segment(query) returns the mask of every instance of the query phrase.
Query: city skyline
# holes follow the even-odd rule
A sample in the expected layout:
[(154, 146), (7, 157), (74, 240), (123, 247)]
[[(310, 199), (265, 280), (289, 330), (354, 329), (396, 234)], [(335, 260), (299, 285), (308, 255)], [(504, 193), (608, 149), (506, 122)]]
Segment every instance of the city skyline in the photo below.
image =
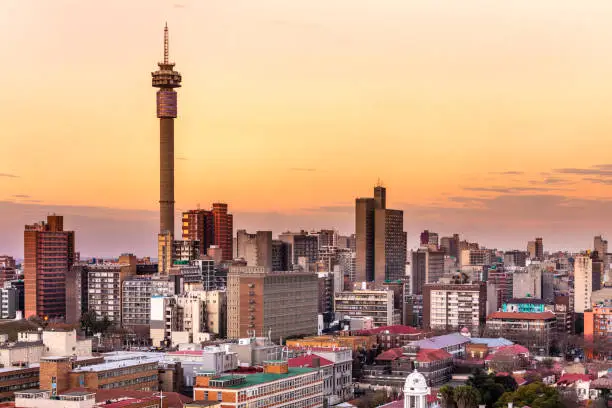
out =
[[(115, 16), (112, 32), (89, 21), (93, 7), (59, 2), (55, 6), (7, 2), (2, 31), (16, 35), (4, 54), (14, 63), (6, 69), (15, 80), (6, 88), (0, 116), (13, 138), (2, 137), (0, 149), (8, 153), (0, 166), (0, 227), (3, 232), (0, 247), (8, 253), (21, 254), (22, 243), (16, 237), (23, 226), (52, 211), (64, 216), (69, 227), (79, 232), (76, 248), (89, 256), (133, 250), (140, 255), (154, 255), (155, 241), (143, 243), (156, 203), (156, 179), (144, 176), (156, 173), (155, 117), (145, 73), (159, 58), (159, 18), (167, 18), (173, 28), (173, 54), (191, 83), (179, 97), (182, 110), (177, 123), (176, 213), (218, 201), (227, 202), (236, 214), (236, 228), (282, 231), (287, 229), (336, 227), (343, 233), (354, 232), (353, 199), (367, 194), (375, 177), (381, 177), (389, 187), (391, 207), (404, 210), (409, 249), (419, 239), (414, 232), (428, 228), (443, 235), (458, 232), (489, 247), (523, 248), (530, 237), (543, 235), (546, 249), (588, 249), (593, 236), (612, 229), (605, 216), (612, 208), (610, 191), (612, 167), (606, 160), (610, 124), (605, 120), (611, 85), (605, 81), (612, 59), (603, 51), (612, 29), (603, 25), (612, 9), (604, 2), (574, 8), (567, 4), (545, 12), (522, 1), (463, 13), (457, 6), (436, 10), (436, 6), (410, 5), (392, 1), (372, 14), (353, 1), (354, 13), (331, 21), (322, 2), (288, 6), (269, 0), (256, 9), (241, 1), (233, 5), (149, 2), (141, 14), (117, 2), (98, 12)], [(45, 73), (67, 81), (41, 81), (31, 69), (40, 69), (39, 58), (48, 62)], [(41, 49), (36, 36), (45, 34), (59, 48)], [(484, 26), (490, 30), (490, 38), (476, 38), (475, 32)], [(117, 241), (113, 221), (128, 233)], [(52, 13), (62, 15), (63, 30), (58, 30)], [(586, 23), (580, 18), (595, 11), (600, 12)], [(429, 26), (418, 24), (418, 16), (426, 16)], [(407, 57), (390, 51), (405, 48)], [(420, 44), (413, 40), (432, 33)], [(396, 12), (403, 18), (387, 21)], [(34, 111), (40, 120), (27, 120)], [(491, 60), (478, 60), (479, 52)]]

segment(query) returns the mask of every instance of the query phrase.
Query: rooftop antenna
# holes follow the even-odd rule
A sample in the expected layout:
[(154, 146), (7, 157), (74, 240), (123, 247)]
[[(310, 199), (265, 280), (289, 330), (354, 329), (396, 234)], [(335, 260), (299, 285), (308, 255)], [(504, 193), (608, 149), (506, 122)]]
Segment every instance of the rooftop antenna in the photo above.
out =
[(377, 180), (376, 188), (377, 187), (384, 187), (384, 185), (381, 179), (380, 180), (380, 176)]
[(168, 64), (169, 62), (169, 46), (168, 27), (167, 22), (165, 23), (164, 34), (164, 64)]

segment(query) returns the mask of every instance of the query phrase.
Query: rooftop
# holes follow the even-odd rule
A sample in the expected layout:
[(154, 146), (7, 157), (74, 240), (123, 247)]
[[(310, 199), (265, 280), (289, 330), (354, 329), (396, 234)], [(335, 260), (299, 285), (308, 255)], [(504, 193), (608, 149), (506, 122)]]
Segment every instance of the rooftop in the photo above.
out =
[[(98, 403), (125, 397), (132, 398), (139, 398), (143, 399), (153, 397), (159, 398), (159, 392), (155, 391), (137, 391), (122, 389), (100, 389), (92, 390), (81, 388), (75, 388), (66, 392), (93, 391), (96, 395), (96, 402)], [(169, 408), (183, 408), (184, 404), (194, 401), (190, 398), (174, 392), (164, 392), (163, 395), (165, 398)]]
[(432, 337), (432, 338), (415, 341), (410, 343), (425, 349), (440, 349), (455, 346), (461, 345), (470, 342), (470, 339), (458, 333), (453, 333), (444, 335)]
[(104, 371), (115, 370), (126, 367), (130, 367), (142, 365), (147, 364), (157, 364), (159, 359), (151, 359), (136, 359), (115, 361), (111, 361), (87, 366), (83, 366), (73, 369), (72, 372), (99, 372)]
[(391, 326), (383, 326), (371, 329), (359, 330), (355, 330), (351, 332), (358, 335), (367, 335), (383, 333), (396, 334), (421, 334), (423, 331), (414, 327), (402, 325), (393, 325)]
[(472, 338), (471, 337), (470, 342), (474, 344), (485, 344), (490, 348), (494, 348), (504, 346), (509, 346), (515, 344), (511, 341), (501, 337), (499, 338)]
[(492, 319), (504, 319), (527, 320), (540, 320), (557, 319), (554, 313), (550, 311), (538, 313), (531, 313), (509, 312), (494, 312), (490, 314), (487, 318), (487, 320)]
[(377, 356), (375, 360), (380, 361), (393, 361), (401, 357), (402, 356), (404, 351), (402, 347), (397, 347), (399, 348), (392, 348), (383, 352)]
[(514, 298), (510, 299), (503, 303), (512, 304), (539, 304), (544, 305), (548, 304), (548, 303), (541, 299), (531, 298), (533, 297), (529, 297), (525, 298)]
[(147, 402), (155, 403), (159, 403), (159, 397), (155, 397), (151, 397), (141, 398), (128, 398), (120, 400), (116, 402), (112, 402), (104, 405), (105, 408), (119, 408), (128, 407), (134, 404), (139, 404)]
[[(309, 373), (316, 370), (312, 368), (300, 367), (290, 367), (287, 374), (260, 373), (243, 375), (245, 381), (238, 384), (228, 386), (223, 388), (232, 389), (240, 389), (262, 384)], [(222, 377), (215, 378), (216, 381), (228, 381), (236, 377), (231, 375), (221, 376)]]
[(442, 349), (420, 349), (417, 354), (416, 361), (420, 363), (427, 363), (440, 360), (451, 359), (452, 355)]
[(306, 355), (300, 357), (292, 358), (288, 359), (288, 365), (291, 369), (291, 367), (304, 367), (317, 368), (313, 366), (314, 359), (319, 358), (319, 367), (330, 366), (334, 364), (333, 362), (324, 358), (318, 357), (315, 355)]

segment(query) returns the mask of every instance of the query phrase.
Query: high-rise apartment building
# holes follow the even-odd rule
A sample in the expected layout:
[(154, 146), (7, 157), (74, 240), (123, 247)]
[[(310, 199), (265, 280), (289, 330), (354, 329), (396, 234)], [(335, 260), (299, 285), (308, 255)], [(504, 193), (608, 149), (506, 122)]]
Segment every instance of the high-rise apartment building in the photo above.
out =
[(63, 231), (63, 216), (49, 215), (46, 222), (25, 226), (24, 237), (24, 269), (25, 291), (25, 318), (36, 316), (42, 318), (64, 318), (66, 314), (66, 277), (73, 264), (75, 256), (74, 237), (74, 231)]
[(90, 311), (94, 311), (99, 318), (107, 318), (115, 325), (120, 326), (122, 319), (122, 286), (125, 279), (132, 275), (136, 275), (136, 257), (130, 254), (126, 254), (121, 256), (118, 262), (87, 265), (88, 305)]
[(601, 236), (595, 236), (594, 239), (594, 251), (597, 252), (599, 259), (606, 261), (606, 256), (608, 252), (608, 241), (606, 240), (600, 235)]
[(272, 241), (272, 231), (258, 231), (254, 234), (247, 233), (246, 230), (237, 230), (236, 247), (236, 257), (245, 260), (248, 266), (260, 266), (272, 271), (272, 260), (273, 256)]
[(379, 185), (374, 188), (374, 198), (356, 198), (356, 280), (361, 281), (375, 281), (380, 282), (390, 279), (399, 279), (405, 276), (406, 254), (407, 237), (403, 229), (403, 211), (386, 209), (386, 189)]
[(311, 335), (317, 333), (318, 281), (317, 274), (305, 272), (271, 272), (261, 267), (231, 267), (228, 274), (227, 287), (227, 334), (229, 338), (238, 338), (251, 337), (255, 334), (267, 336), (269, 333), (272, 340), (277, 341), (282, 338), (298, 335)]
[(481, 282), (472, 284), (425, 284), (423, 290), (423, 327), (442, 330), (456, 330), (466, 327), (473, 333), (477, 333), (479, 328), (484, 326), (486, 318), (487, 294), (486, 283)]
[(364, 290), (345, 291), (334, 293), (334, 309), (336, 313), (345, 317), (371, 317), (375, 327), (396, 325), (401, 323), (401, 310), (395, 309), (394, 290)]
[(215, 244), (214, 237), (214, 220), (212, 211), (197, 209), (183, 212), (182, 216), (182, 236), (183, 240), (198, 241), (199, 247), (199, 253), (203, 255), (207, 253), (207, 250), (210, 246)]
[(412, 252), (412, 274), (411, 278), (412, 294), (421, 295), (425, 284), (432, 283), (437, 283), (440, 278), (444, 275), (444, 258), (445, 254), (443, 251), (439, 251), (422, 248)]
[(231, 260), (233, 255), (233, 215), (228, 213), (228, 205), (223, 203), (213, 203), (212, 211), (214, 223), (214, 232), (215, 244), (221, 248), (222, 252), (222, 259), (225, 261)]
[(575, 257), (574, 262), (574, 311), (577, 313), (583, 313), (591, 308), (592, 280), (592, 261), (588, 255), (580, 255)]

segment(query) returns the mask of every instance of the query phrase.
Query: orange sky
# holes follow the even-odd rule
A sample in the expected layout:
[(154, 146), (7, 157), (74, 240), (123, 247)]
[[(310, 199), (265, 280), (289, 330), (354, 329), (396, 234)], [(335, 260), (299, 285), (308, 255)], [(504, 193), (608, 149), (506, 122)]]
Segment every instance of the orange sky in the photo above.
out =
[[(0, 5), (0, 52), (2, 56), (0, 104), (0, 152), (0, 200), (47, 205), (102, 206), (125, 209), (158, 209), (158, 124), (155, 114), (155, 95), (150, 76), (162, 54), (162, 28), (167, 19), (171, 31), (170, 53), (183, 77), (176, 128), (176, 197), (178, 210), (221, 200), (230, 203), (235, 211), (268, 211), (295, 212), (315, 206), (351, 206), (355, 197), (367, 195), (379, 176), (389, 188), (390, 205), (466, 206), (466, 197), (494, 198), (503, 195), (549, 194), (592, 199), (611, 197), (610, 174), (583, 175), (584, 171), (609, 163), (612, 146), (612, 1), (515, 0), (504, 2), (479, 1), (341, 0), (116, 0), (97, 2), (70, 0), (3, 0)], [(580, 169), (576, 174), (554, 172), (563, 168)], [(519, 187), (512, 191), (499, 191), (499, 187)], [(514, 175), (493, 174), (508, 171), (523, 173)]]

